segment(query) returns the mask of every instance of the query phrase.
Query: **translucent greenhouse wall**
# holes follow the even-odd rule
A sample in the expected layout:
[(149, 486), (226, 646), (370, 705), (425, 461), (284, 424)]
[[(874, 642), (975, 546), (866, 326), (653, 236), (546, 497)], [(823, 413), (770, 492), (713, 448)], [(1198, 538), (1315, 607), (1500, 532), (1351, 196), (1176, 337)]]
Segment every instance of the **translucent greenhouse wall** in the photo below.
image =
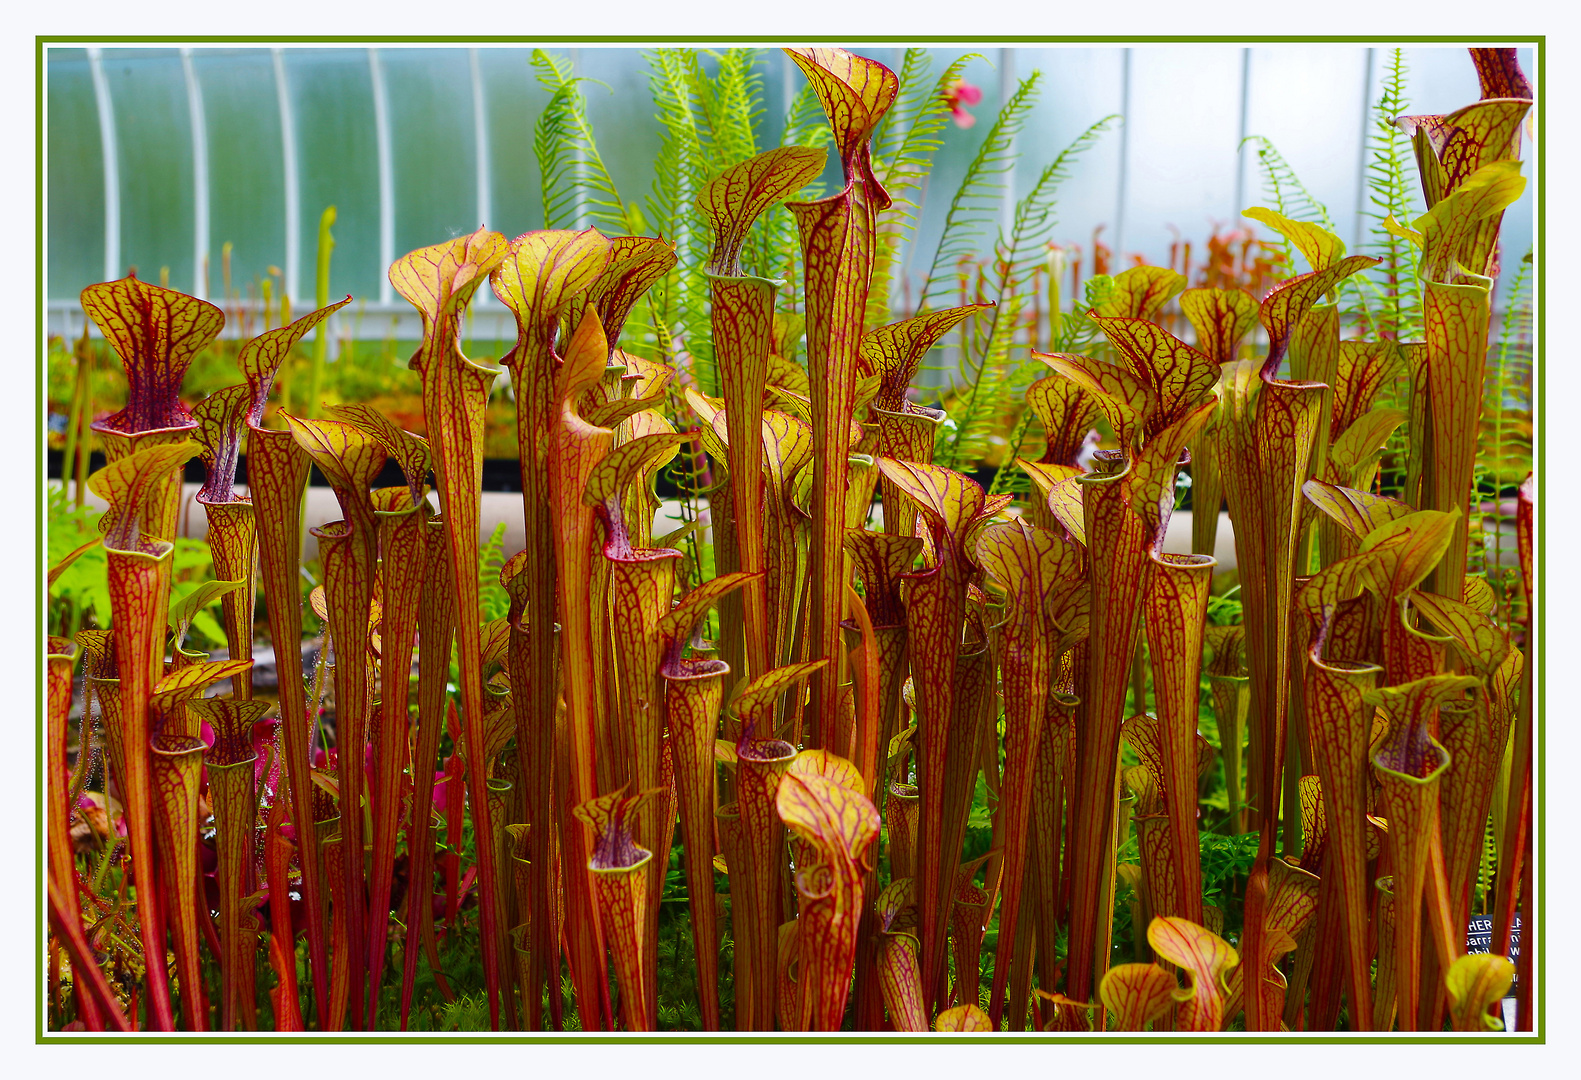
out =
[[(547, 98), (529, 67), (530, 48), (338, 47), (47, 50), (48, 294), (52, 334), (80, 328), (79, 290), (135, 267), (150, 281), (167, 268), (171, 286), (203, 296), (219, 296), (221, 245), (232, 244), (232, 279), (239, 294), (277, 268), (298, 310), (311, 303), (318, 218), (328, 204), (337, 206), (332, 292), (361, 302), (338, 318), (337, 336), (388, 336), (410, 309), (393, 297), (384, 270), (401, 253), (486, 224), (509, 235), (544, 226), (531, 132)], [(1056, 241), (1091, 246), (1095, 229), (1124, 266), (1133, 254), (1164, 264), (1176, 236), (1201, 246), (1213, 228), (1242, 227), (1239, 209), (1264, 202), (1256, 154), (1243, 137), (1269, 138), (1352, 244), (1364, 238), (1366, 138), (1392, 50), (1333, 45), (988, 48), (966, 68), (966, 79), (984, 90), (973, 128), (948, 127), (930, 180), (920, 226), (903, 260), (914, 280), (924, 275), (939, 238), (947, 202), (1005, 97), (1032, 71), (1042, 71), (1041, 93), (1016, 143), (1018, 198), (1062, 147), (1101, 116), (1121, 112), (1127, 120), (1080, 160), (1059, 194)], [(566, 48), (581, 76), (602, 157), (626, 202), (649, 192), (660, 139), (641, 49)], [(1463, 47), (1406, 48), (1410, 112), (1448, 112), (1479, 97), (1475, 73)], [(763, 50), (762, 147), (777, 144), (787, 101), (801, 80), (778, 49)], [(1504, 218), (1505, 250), (1516, 259), (1533, 243), (1531, 189)], [(481, 334), (504, 330), (504, 310), (483, 290), (477, 307)], [(898, 69), (903, 49), (860, 50)], [(937, 71), (971, 47), (934, 49)], [(1522, 49), (1521, 64), (1535, 76), (1532, 50)]]

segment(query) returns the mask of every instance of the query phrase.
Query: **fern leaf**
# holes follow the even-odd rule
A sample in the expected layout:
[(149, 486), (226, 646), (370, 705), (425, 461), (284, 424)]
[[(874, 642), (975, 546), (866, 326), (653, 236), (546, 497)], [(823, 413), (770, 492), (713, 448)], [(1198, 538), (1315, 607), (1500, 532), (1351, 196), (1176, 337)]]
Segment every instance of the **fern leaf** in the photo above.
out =
[(579, 84), (593, 80), (575, 76), (570, 61), (536, 48), (529, 59), (538, 82), (551, 97), (534, 130), (534, 150), (539, 163), (546, 228), (575, 227), (583, 217), (614, 235), (631, 232), (624, 203), (600, 157)]
[(998, 114), (951, 201), (941, 238), (922, 289), (918, 310), (925, 310), (941, 301), (953, 280), (953, 268), (958, 259), (973, 252), (973, 241), (994, 220), (1006, 185), (1000, 178), (1010, 173), (1014, 165), (1013, 140), (1022, 128), (1040, 90), (1041, 72), (1034, 70), (1019, 86)]
[(1418, 212), (1413, 181), (1414, 153), (1410, 138), (1394, 124), (1394, 118), (1410, 111), (1405, 89), (1408, 70), (1402, 49), (1395, 48), (1378, 101), (1374, 109), (1368, 143), (1370, 154), (1367, 171), (1368, 204), (1360, 212), (1371, 221), (1364, 250), (1384, 260), (1362, 279), (1378, 310), (1377, 319), (1367, 322), (1368, 335), (1384, 340), (1416, 340), (1421, 332), (1420, 291), (1416, 247), (1385, 228), (1384, 222), (1392, 215), (1396, 221), (1412, 221)]
[(1012, 395), (1014, 382), (1008, 370), (1008, 357), (1017, 320), (1026, 298), (1020, 294), (1003, 298), (996, 311), (993, 326), (981, 351), (981, 358), (956, 407), (940, 430), (934, 463), (967, 472), (990, 451), (993, 439), (1003, 427), (1002, 420)]
[[(1338, 233), (1326, 206), (1309, 191), (1271, 141), (1262, 136), (1248, 136), (1246, 142), (1255, 143), (1263, 179), (1264, 198), (1281, 214), (1291, 219), (1317, 224), (1329, 232)], [(1356, 317), (1365, 325), (1371, 321), (1366, 299), (1354, 275), (1341, 282), (1337, 290), (1341, 298), (1342, 314)], [(1281, 236), (1277, 244), (1285, 272), (1294, 275), (1297, 271), (1293, 246), (1288, 239)]]
[(876, 132), (873, 144), (875, 174), (890, 196), (891, 206), (880, 213), (877, 226), (878, 242), (867, 313), (869, 326), (888, 322), (899, 251), (914, 233), (934, 155), (944, 142), (942, 136), (950, 111), (946, 93), (976, 54), (966, 54), (955, 59), (936, 80), (931, 77), (932, 64), (926, 49), (907, 50), (895, 103)]

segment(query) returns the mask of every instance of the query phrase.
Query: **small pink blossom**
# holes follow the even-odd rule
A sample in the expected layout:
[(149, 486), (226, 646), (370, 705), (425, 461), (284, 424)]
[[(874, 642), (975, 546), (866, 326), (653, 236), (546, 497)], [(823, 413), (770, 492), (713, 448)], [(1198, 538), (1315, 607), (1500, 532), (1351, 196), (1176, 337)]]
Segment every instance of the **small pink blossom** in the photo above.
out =
[(958, 78), (945, 93), (945, 100), (957, 125), (962, 128), (971, 128), (975, 123), (975, 116), (967, 110), (965, 106), (974, 106), (980, 103), (982, 96), (981, 89)]

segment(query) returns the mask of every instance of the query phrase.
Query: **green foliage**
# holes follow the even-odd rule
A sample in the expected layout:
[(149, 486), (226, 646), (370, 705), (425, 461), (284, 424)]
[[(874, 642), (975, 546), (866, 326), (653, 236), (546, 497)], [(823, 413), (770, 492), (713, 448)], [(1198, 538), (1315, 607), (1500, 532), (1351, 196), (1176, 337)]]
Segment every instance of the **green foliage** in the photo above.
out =
[(495, 526), (489, 538), (479, 549), (479, 564), (478, 568), (481, 614), (485, 622), (504, 617), (509, 613), (509, 595), (499, 581), (500, 571), (505, 561), (504, 550), (504, 538), (507, 525), (502, 521)]
[(1236, 835), (1225, 835), (1204, 831), (1198, 834), (1205, 902), (1218, 903), (1221, 894), (1232, 890), (1235, 878), (1245, 878), (1256, 859), (1259, 837), (1255, 832)]
[(1207, 615), (1209, 623), (1213, 625), (1234, 625), (1242, 621), (1242, 603), (1236, 594), (1240, 592), (1240, 586), (1236, 585), (1222, 594), (1211, 594), (1208, 600)]
[(1503, 565), (1513, 553), (1504, 546), (1513, 518), (1503, 512), (1512, 488), (1520, 484), (1533, 469), (1533, 424), (1530, 272), (1532, 255), (1529, 249), (1511, 281), (1495, 347), (1490, 352), (1474, 472), (1474, 485), (1482, 506), (1491, 505), (1491, 513), (1478, 513), (1478, 504), (1473, 503), (1473, 530), (1479, 527), (1488, 536), (1489, 546), (1473, 545), (1472, 558), (1486, 573), (1497, 594), (1502, 593), (1507, 604), (1518, 593), (1513, 570)]
[(1416, 186), (1412, 178), (1415, 170), (1411, 140), (1393, 121), (1409, 110), (1406, 88), (1408, 70), (1403, 49), (1394, 48), (1382, 92), (1373, 112), (1368, 133), (1367, 204), (1360, 212), (1370, 221), (1362, 251), (1382, 258), (1382, 263), (1363, 277), (1363, 296), (1372, 300), (1358, 312), (1368, 337), (1389, 340), (1419, 340), (1421, 332), (1420, 285), (1417, 270), (1417, 248), (1389, 231), (1382, 224), (1391, 214), (1399, 223), (1413, 220), (1417, 212)]
[[(959, 469), (982, 457), (989, 438), (1002, 428), (1001, 420), (1008, 407), (1042, 371), (1029, 357), (1011, 371), (1008, 359), (1013, 336), (1031, 296), (1023, 292), (1041, 261), (1050, 234), (1058, 220), (1055, 200), (1060, 184), (1069, 178), (1074, 161), (1091, 148), (1119, 117), (1112, 114), (1092, 124), (1046, 166), (1028, 194), (1016, 204), (1009, 234), (1000, 231), (994, 252), (995, 293), (986, 344), (971, 372), (962, 371), (968, 383), (954, 417), (955, 427), (936, 462)], [(1006, 456), (999, 472), (1004, 475), (1021, 443), (1013, 435), (1014, 451)]]
[(879, 326), (890, 319), (899, 250), (914, 232), (934, 155), (943, 144), (943, 133), (951, 114), (946, 93), (978, 53), (959, 56), (935, 80), (929, 49), (908, 48), (901, 69), (895, 102), (874, 133), (872, 152), (875, 174), (893, 202), (880, 216), (874, 272), (869, 296), (867, 323)]
[(545, 228), (578, 228), (586, 221), (613, 235), (631, 232), (628, 216), (616, 187), (600, 157), (579, 84), (593, 80), (575, 76), (570, 60), (535, 48), (530, 61), (538, 82), (551, 96), (534, 129), (534, 152), (539, 168)]
[(1531, 281), (1532, 254), (1530, 249), (1517, 265), (1500, 322), (1497, 341), (1490, 363), (1483, 407), (1483, 436), (1478, 447), (1479, 486), (1495, 496), (1505, 488), (1519, 484), (1532, 469), (1532, 404)]
[(1000, 111), (967, 169), (950, 203), (940, 241), (921, 291), (917, 310), (931, 310), (945, 305), (957, 261), (975, 251), (975, 241), (995, 219), (1007, 185), (1005, 178), (1012, 173), (1017, 157), (1013, 147), (1016, 136), (1021, 131), (1041, 89), (1042, 72), (1035, 71), (1022, 81)]
[[(1260, 135), (1248, 136), (1243, 144), (1255, 144), (1263, 185), (1263, 197), (1279, 214), (1294, 220), (1316, 223), (1330, 232), (1336, 231), (1326, 207), (1308, 191), (1271, 141)], [(1293, 244), (1282, 236), (1276, 244), (1280, 251), (1285, 272), (1291, 274), (1299, 272)]]
[(920, 192), (935, 154), (943, 144), (942, 133), (951, 114), (944, 92), (960, 78), (968, 62), (981, 57), (974, 53), (957, 57), (936, 80), (932, 76), (932, 60), (926, 48), (908, 48), (901, 69), (896, 101), (874, 132), (872, 154), (876, 175), (894, 202), (892, 219), (908, 233), (915, 229), (916, 214), (920, 211)]
[[(109, 626), (111, 610), (107, 581), (107, 562), (102, 545), (89, 549), (63, 572), (50, 589), (49, 627), (51, 632), (71, 638), (81, 628)], [(67, 497), (64, 486), (51, 486), (47, 493), (47, 529), (49, 566), (56, 565), (66, 554), (101, 534), (98, 525), (102, 514), (89, 508), (76, 509)], [(212, 576), (212, 561), (206, 542), (178, 537), (172, 541), (174, 549), (171, 577), (174, 595), (187, 592)], [(220, 604), (218, 600), (195, 614), (188, 636), (189, 647), (204, 649), (224, 646), (226, 637), (214, 614)]]

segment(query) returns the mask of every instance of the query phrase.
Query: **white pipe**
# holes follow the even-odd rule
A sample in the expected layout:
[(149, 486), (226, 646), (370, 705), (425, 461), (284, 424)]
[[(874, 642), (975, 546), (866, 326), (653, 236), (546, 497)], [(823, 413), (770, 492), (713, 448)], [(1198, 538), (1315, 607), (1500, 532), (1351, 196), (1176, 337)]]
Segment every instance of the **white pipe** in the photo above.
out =
[(291, 104), (282, 50), (274, 47), (272, 54), (280, 117), (284, 181), (286, 249), (284, 290), (293, 297), (293, 304), (300, 304), (297, 289), (300, 279), (300, 242), (301, 230), (299, 165), (297, 159), (294, 114)]
[(209, 255), (210, 219), (209, 161), (205, 114), (201, 86), (196, 76), (190, 48), (182, 47), (180, 52), (186, 89), (192, 136), (194, 180), (194, 274), (193, 295), (207, 300), (209, 292), (207, 260)]
[(393, 185), (393, 168), (387, 92), (378, 49), (368, 49), (374, 104), (380, 200), (379, 231), (380, 273), (380, 303), (391, 303), (393, 293), (386, 270), (395, 260), (394, 248), (395, 196)]
[(1359, 253), (1366, 236), (1364, 229), (1365, 216), (1364, 211), (1368, 204), (1367, 174), (1368, 168), (1368, 147), (1372, 113), (1372, 97), (1377, 48), (1368, 48), (1366, 54), (1356, 181), (1357, 187), (1356, 208), (1352, 250)]
[(1230, 220), (1232, 230), (1241, 222), (1243, 210), (1247, 209), (1245, 203), (1245, 183), (1246, 161), (1244, 151), (1244, 143), (1248, 135), (1249, 116), (1251, 49), (1243, 47), (1240, 84), (1239, 117), (1237, 149), (1237, 168), (1234, 192), (1235, 201)]
[[(469, 52), (476, 154), (476, 219), (480, 226), (492, 222), (492, 190), (491, 185), (487, 106), (478, 48), (470, 48)], [(489, 306), (492, 300), (492, 289), (479, 289), (474, 298), (474, 306)]]
[(121, 276), (120, 263), (120, 202), (117, 136), (109, 87), (103, 70), (100, 48), (88, 47), (87, 52), (99, 119), (103, 168), (105, 223), (105, 244), (104, 281), (114, 280)]
[(1119, 174), (1117, 183), (1115, 228), (1112, 249), (1111, 271), (1117, 274), (1122, 266), (1126, 211), (1128, 193), (1130, 133), (1132, 122), (1130, 112), (1132, 72), (1132, 48), (1125, 48), (1122, 54), (1122, 71), (1121, 104), (1122, 126), (1119, 153)]

